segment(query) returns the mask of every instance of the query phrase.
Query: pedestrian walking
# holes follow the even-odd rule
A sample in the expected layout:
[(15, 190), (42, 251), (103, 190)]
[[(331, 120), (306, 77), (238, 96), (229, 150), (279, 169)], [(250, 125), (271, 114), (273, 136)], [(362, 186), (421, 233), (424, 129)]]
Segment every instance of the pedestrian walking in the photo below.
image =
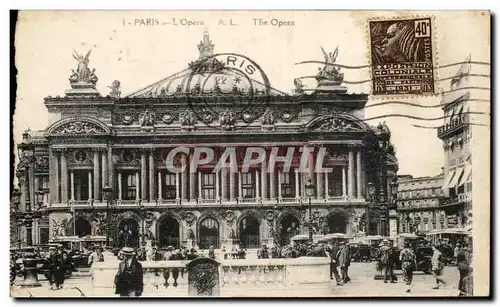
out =
[(122, 297), (138, 297), (142, 295), (143, 289), (143, 272), (142, 265), (138, 262), (136, 258), (136, 254), (133, 248), (129, 247), (124, 247), (121, 251), (122, 256), (123, 255), (124, 259), (119, 265), (118, 271), (115, 277), (115, 281), (114, 281), (116, 289), (115, 294), (119, 294), (121, 298)]
[(326, 245), (326, 252), (330, 259), (330, 279), (331, 279), (335, 278), (336, 284), (339, 285), (343, 285), (343, 283), (340, 277), (338, 270), (338, 261), (336, 256), (337, 254), (338, 248), (331, 243), (331, 242)]
[(458, 288), (460, 292), (460, 296), (463, 296), (467, 294), (466, 287), (465, 278), (469, 275), (470, 271), (470, 265), (468, 251), (467, 252), (466, 246), (459, 246), (458, 245), (459, 249), (457, 252), (457, 265), (459, 273), (459, 279)]
[(215, 251), (214, 246), (210, 246), (209, 249), (208, 255), (210, 259), (214, 259), (214, 261), (216, 257), (215, 255)]
[(269, 257), (269, 252), (266, 244), (263, 244), (261, 248), (261, 249), (258, 250), (257, 255), (258, 259), (268, 259)]
[(340, 243), (340, 247), (337, 253), (337, 256), (338, 266), (340, 266), (341, 273), (342, 277), (342, 281), (344, 284), (350, 282), (351, 280), (349, 276), (348, 275), (348, 269), (350, 265), (351, 257), (349, 248), (345, 241), (341, 241)]
[(66, 268), (65, 264), (66, 260), (63, 255), (63, 251), (60, 249), (58, 250), (54, 247), (50, 247), (50, 255), (48, 260), (49, 264), (49, 283), (52, 290), (58, 290), (62, 288), (64, 283), (64, 276)]
[(407, 288), (406, 292), (410, 292), (411, 290), (411, 286), (413, 278), (413, 273), (417, 266), (416, 257), (415, 252), (411, 249), (411, 245), (408, 241), (404, 243), (404, 248), (401, 252), (400, 255), (400, 259), (404, 278)]
[(442, 275), (442, 271), (444, 267), (443, 258), (443, 256), (441, 252), (436, 245), (433, 245), (432, 248), (433, 250), (433, 254), (431, 260), (432, 267), (432, 271), (436, 281), (436, 285), (431, 289), (439, 289), (439, 285), (440, 283), (446, 286), (446, 282), (440, 276)]
[(393, 249), (389, 240), (385, 239), (382, 242), (383, 246), (380, 249), (380, 263), (384, 272), (384, 283), (386, 283), (390, 280), (390, 283), (396, 283), (393, 272), (394, 260), (394, 253)]
[(103, 262), (104, 260), (104, 258), (100, 248), (96, 247), (94, 247), (94, 250), (91, 254), (88, 259), (88, 263), (91, 267), (93, 263), (98, 262)]

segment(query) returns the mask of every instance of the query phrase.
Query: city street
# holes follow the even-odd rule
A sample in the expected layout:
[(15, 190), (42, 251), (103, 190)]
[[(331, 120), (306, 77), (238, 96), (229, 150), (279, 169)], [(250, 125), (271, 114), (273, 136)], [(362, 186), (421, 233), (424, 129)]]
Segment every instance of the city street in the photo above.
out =
[[(415, 272), (412, 293), (405, 293), (406, 288), (400, 271), (396, 271), (398, 282), (394, 284), (389, 283), (385, 284), (382, 280), (374, 280), (373, 276), (376, 272), (375, 267), (375, 262), (370, 263), (353, 263), (350, 267), (349, 272), (352, 282), (342, 286), (337, 286), (333, 281), (331, 297), (342, 296), (358, 297), (381, 296), (457, 296), (458, 270), (454, 267), (445, 267), (443, 273), (443, 278), (449, 283), (437, 290), (430, 289), (435, 285), (435, 281), (432, 275), (423, 274), (422, 272)], [(92, 290), (91, 276), (87, 273), (75, 274), (75, 276), (65, 281), (64, 290), (54, 291), (49, 290), (49, 284), (40, 274), (42, 287), (23, 289), (18, 285), (22, 282), (22, 278), (18, 278), (15, 285), (11, 288), (11, 296), (16, 297), (28, 297), (31, 295), (34, 297), (70, 297), (91, 296)], [(296, 296), (302, 296), (298, 292)]]

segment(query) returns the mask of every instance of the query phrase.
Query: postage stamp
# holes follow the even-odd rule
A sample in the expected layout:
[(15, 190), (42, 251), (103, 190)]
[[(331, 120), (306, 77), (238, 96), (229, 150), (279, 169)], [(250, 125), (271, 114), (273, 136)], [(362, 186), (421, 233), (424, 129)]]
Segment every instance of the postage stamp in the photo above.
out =
[(369, 27), (371, 62), (371, 70), (373, 95), (430, 94), (435, 92), (433, 45), (432, 18), (425, 18), (379, 20), (369, 21)]

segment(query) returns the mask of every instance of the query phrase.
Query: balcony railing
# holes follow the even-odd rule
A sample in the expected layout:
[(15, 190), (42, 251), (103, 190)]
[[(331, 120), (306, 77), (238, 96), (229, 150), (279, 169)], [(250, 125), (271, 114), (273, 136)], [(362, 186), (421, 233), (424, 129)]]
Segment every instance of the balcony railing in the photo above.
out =
[(437, 133), (439, 138), (441, 139), (465, 126), (469, 123), (469, 116), (466, 114), (462, 114), (453, 119), (448, 123), (438, 128)]
[(468, 193), (462, 193), (452, 197), (444, 197), (440, 199), (439, 204), (441, 206), (451, 206), (465, 203), (466, 202), (471, 200), (471, 195)]

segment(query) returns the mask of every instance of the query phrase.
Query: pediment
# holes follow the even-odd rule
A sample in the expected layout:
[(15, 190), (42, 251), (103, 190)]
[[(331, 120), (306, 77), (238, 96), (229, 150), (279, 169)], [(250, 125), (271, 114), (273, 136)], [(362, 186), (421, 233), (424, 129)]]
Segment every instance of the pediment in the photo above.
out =
[(47, 128), (46, 133), (47, 136), (70, 136), (103, 135), (108, 135), (111, 133), (111, 129), (102, 122), (96, 119), (87, 117), (79, 117), (77, 118), (69, 118), (63, 119), (53, 124)]

